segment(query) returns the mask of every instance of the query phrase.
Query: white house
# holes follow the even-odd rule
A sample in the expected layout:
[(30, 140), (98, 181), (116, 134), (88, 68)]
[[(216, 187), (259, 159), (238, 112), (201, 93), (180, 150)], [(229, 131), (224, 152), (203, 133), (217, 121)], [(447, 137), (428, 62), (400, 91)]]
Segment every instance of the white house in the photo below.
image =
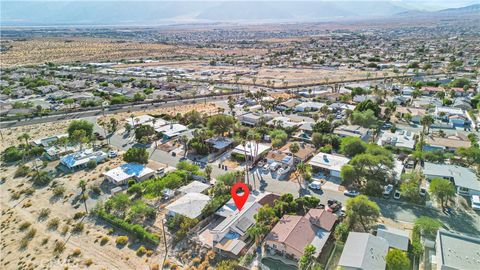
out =
[(407, 148), (410, 149), (414, 149), (415, 145), (414, 133), (410, 131), (401, 130), (397, 130), (393, 133), (387, 130), (382, 132), (378, 139), (377, 144), (381, 146), (390, 145), (397, 147)]
[(344, 156), (336, 155), (320, 152), (311, 159), (308, 163), (313, 167), (328, 172), (330, 176), (340, 178), (340, 172), (342, 167), (349, 163), (350, 159)]
[(188, 193), (166, 206), (166, 208), (168, 211), (167, 215), (171, 217), (178, 215), (182, 215), (189, 218), (197, 218), (201, 216), (203, 208), (206, 206), (211, 199), (209, 196), (199, 193)]
[(476, 174), (471, 169), (455, 165), (447, 164), (438, 164), (427, 162), (425, 162), (423, 172), (425, 176), (429, 181), (435, 178), (442, 178), (450, 180), (455, 185), (458, 194), (469, 196), (474, 195), (480, 195), (480, 182)]
[(94, 151), (91, 149), (83, 149), (85, 150), (75, 152), (75, 153), (70, 154), (61, 158), (60, 163), (66, 167), (71, 170), (74, 170), (86, 167), (87, 163), (90, 161), (94, 161), (98, 163), (102, 162), (103, 161), (107, 158), (107, 154), (105, 152), (101, 151)]
[(325, 103), (315, 102), (305, 102), (301, 103), (296, 106), (295, 106), (294, 110), (298, 112), (313, 111), (317, 111), (321, 108), (326, 105)]
[(144, 165), (136, 163), (127, 163), (103, 173), (103, 174), (108, 181), (116, 185), (122, 185), (127, 184), (130, 179), (133, 179), (139, 182), (146, 180), (155, 176), (155, 170), (149, 168)]
[(169, 124), (155, 129), (156, 132), (161, 133), (162, 133), (165, 140), (167, 140), (175, 137), (188, 130), (188, 129), (186, 126), (176, 123), (172, 124)]
[(271, 149), (269, 145), (258, 143), (254, 141), (249, 141), (244, 146), (241, 144), (237, 145), (232, 151), (232, 153), (236, 153), (242, 155), (246, 155), (249, 159), (254, 160), (258, 160), (265, 153)]

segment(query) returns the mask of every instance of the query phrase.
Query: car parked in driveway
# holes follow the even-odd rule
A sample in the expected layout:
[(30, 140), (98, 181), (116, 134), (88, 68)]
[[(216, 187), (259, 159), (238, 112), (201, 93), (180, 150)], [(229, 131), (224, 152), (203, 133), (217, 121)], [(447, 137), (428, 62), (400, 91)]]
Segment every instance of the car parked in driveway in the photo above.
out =
[(108, 153), (108, 157), (110, 158), (114, 158), (117, 157), (118, 153), (116, 151), (110, 150)]
[(480, 211), (480, 196), (478, 195), (472, 195), (471, 198), (471, 206), (473, 210)]
[(394, 188), (392, 184), (390, 184), (384, 187), (384, 189), (383, 194), (382, 192), (383, 197), (388, 198), (391, 194), (393, 190), (393, 188)]
[(393, 197), (393, 198), (398, 200), (399, 198), (400, 200), (401, 194), (399, 190), (395, 190)]
[(358, 196), (360, 194), (359, 191), (352, 189), (344, 191), (344, 194), (345, 196), (354, 197)]
[(315, 190), (319, 190), (321, 189), (322, 183), (318, 181), (314, 181), (312, 182), (307, 186), (311, 189)]

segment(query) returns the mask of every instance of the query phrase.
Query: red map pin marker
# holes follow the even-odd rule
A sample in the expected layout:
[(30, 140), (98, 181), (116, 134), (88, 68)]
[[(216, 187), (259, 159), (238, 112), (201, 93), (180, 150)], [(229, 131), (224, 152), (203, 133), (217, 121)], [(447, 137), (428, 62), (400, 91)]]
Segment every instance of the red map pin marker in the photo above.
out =
[[(249, 190), (248, 186), (246, 184), (239, 182), (232, 186), (231, 191), (231, 195), (233, 199), (238, 210), (240, 211), (246, 202), (249, 196), (250, 191)], [(243, 191), (244, 192), (240, 194), (236, 193), (241, 189), (241, 191)]]

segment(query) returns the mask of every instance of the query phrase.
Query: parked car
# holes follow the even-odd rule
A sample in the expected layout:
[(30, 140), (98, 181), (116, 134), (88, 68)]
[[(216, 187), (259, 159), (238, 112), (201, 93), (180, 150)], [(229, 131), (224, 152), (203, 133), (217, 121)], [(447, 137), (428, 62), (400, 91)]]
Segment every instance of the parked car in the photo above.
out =
[(335, 213), (342, 209), (342, 204), (336, 200), (328, 200), (327, 203), (327, 209), (326, 209), (328, 212)]
[(321, 182), (317, 181), (314, 181), (312, 182), (307, 186), (311, 189), (316, 190), (320, 190), (322, 185)]
[(108, 157), (110, 158), (114, 158), (118, 156), (118, 153), (116, 151), (110, 150), (108, 153)]
[(399, 190), (395, 190), (393, 197), (393, 198), (398, 200), (399, 198), (400, 200), (401, 194)]
[(471, 198), (471, 206), (473, 210), (475, 210), (480, 211), (480, 196), (478, 195), (472, 195)]
[(345, 196), (354, 197), (358, 196), (360, 194), (359, 191), (352, 189), (344, 191), (344, 194)]
[(394, 188), (392, 184), (390, 184), (386, 186), (385, 185), (384, 189), (383, 193), (382, 193), (385, 198), (386, 196), (386, 198), (390, 196), (393, 190), (393, 188)]

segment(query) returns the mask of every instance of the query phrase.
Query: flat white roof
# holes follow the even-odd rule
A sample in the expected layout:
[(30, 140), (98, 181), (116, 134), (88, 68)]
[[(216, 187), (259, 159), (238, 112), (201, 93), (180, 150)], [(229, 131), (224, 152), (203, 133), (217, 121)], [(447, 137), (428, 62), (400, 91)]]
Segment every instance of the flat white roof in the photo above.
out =
[(180, 188), (179, 189), (180, 192), (187, 193), (201, 193), (210, 187), (210, 185), (203, 183), (199, 181), (193, 181), (187, 185)]
[(258, 146), (258, 155), (259, 155), (267, 151), (271, 148), (269, 145), (258, 143), (254, 141), (251, 141), (246, 143), (245, 147), (241, 144), (237, 145), (234, 149), (233, 152), (238, 153), (244, 155), (246, 150), (246, 155), (249, 156), (256, 157), (255, 153), (257, 153), (257, 144)]
[(414, 133), (410, 131), (402, 130), (398, 130), (393, 133), (389, 131), (383, 131), (380, 136), (380, 137), (377, 142), (377, 144), (381, 146), (383, 145), (390, 144), (397, 147), (402, 147), (412, 149), (415, 147)]
[(108, 171), (104, 173), (104, 175), (116, 182), (121, 182), (125, 180), (133, 177), (140, 178), (144, 176), (155, 172), (151, 169), (141, 164), (133, 163), (127, 163), (115, 168)]
[(176, 214), (179, 214), (189, 218), (196, 218), (200, 216), (204, 207), (207, 205), (210, 200), (209, 196), (199, 193), (188, 193), (181, 197), (170, 204), (165, 208), (168, 210)]
[(174, 123), (176, 124), (170, 124), (154, 129), (158, 132), (160, 132), (169, 137), (174, 137), (187, 130), (189, 129), (185, 126), (180, 124)]
[(130, 117), (129, 116), (127, 121), (130, 125), (134, 126), (135, 125), (141, 125), (145, 123), (150, 122), (155, 118), (149, 115), (141, 115), (139, 116), (135, 116), (132, 122), (132, 118)]
[(350, 160), (349, 158), (342, 156), (329, 154), (327, 153), (320, 152), (311, 159), (308, 163), (309, 165), (317, 167), (327, 169), (333, 171), (340, 171), (343, 166), (347, 164)]

